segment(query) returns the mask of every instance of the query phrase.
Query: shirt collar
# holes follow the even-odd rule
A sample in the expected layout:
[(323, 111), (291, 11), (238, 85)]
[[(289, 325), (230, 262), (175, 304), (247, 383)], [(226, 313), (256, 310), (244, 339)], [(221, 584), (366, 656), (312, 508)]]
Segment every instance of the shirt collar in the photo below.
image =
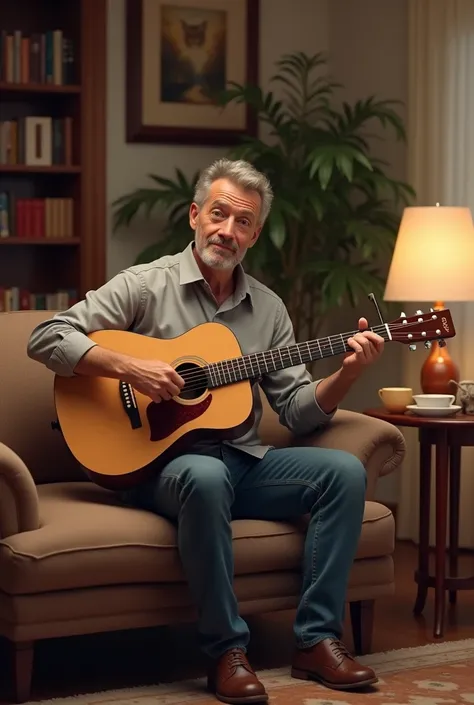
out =
[[(181, 252), (180, 263), (180, 285), (184, 285), (205, 280), (193, 254), (194, 244), (194, 240)], [(236, 268), (236, 288), (234, 294), (234, 299), (236, 303), (243, 301), (247, 295), (252, 303), (251, 294), (247, 276), (241, 264), (238, 264)]]
[(183, 285), (204, 280), (201, 270), (200, 270), (193, 254), (194, 242), (190, 242), (188, 246), (181, 252), (180, 261), (180, 284)]

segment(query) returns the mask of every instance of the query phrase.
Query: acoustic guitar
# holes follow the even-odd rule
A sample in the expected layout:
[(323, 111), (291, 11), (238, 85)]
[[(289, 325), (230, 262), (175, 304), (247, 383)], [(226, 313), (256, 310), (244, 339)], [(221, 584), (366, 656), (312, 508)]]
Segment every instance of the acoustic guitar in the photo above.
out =
[[(352, 351), (346, 341), (358, 331), (351, 331), (288, 346), (243, 355), (234, 333), (225, 325), (213, 321), (199, 325), (174, 339), (158, 339), (127, 331), (102, 330), (91, 333), (88, 337), (101, 346), (136, 358), (161, 360), (173, 366), (186, 382), (178, 397), (156, 404), (123, 381), (102, 377), (75, 376), (71, 377), (54, 376), (54, 398), (58, 421), (52, 426), (60, 429), (71, 452), (93, 481), (107, 488), (115, 489), (131, 486), (162, 467), (175, 455), (184, 451), (193, 440), (205, 437), (216, 439), (241, 437), (251, 425), (253, 418), (252, 381), (275, 371)], [(401, 318), (369, 328), (389, 342), (397, 342), (413, 346), (416, 342), (438, 340), (442, 346), (445, 339), (456, 335), (449, 310), (443, 309)]]

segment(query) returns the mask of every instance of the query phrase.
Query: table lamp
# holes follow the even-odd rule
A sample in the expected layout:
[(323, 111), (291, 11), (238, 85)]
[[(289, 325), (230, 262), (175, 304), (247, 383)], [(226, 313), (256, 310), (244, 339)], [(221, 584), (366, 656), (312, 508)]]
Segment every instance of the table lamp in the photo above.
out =
[[(402, 302), (429, 302), (432, 309), (437, 310), (445, 308), (444, 302), (463, 302), (474, 301), (474, 229), (470, 209), (466, 207), (450, 207), (437, 205), (430, 207), (406, 207), (403, 213), (390, 267), (383, 300)], [(442, 347), (436, 342), (424, 344), (431, 350), (421, 369), (420, 381), (423, 393), (456, 394), (450, 380), (459, 381), (459, 370), (449, 353), (447, 344)]]

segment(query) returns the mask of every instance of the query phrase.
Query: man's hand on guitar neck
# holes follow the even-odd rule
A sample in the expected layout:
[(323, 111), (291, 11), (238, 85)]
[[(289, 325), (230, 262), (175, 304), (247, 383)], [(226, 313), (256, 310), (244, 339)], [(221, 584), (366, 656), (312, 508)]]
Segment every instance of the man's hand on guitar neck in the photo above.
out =
[(184, 381), (172, 366), (164, 362), (156, 360), (146, 360), (123, 355), (96, 345), (87, 352), (75, 367), (74, 374), (89, 376), (100, 376), (119, 379), (132, 385), (135, 390), (147, 396), (153, 401), (158, 403), (164, 400), (168, 400), (179, 394), (184, 385)]
[(353, 337), (348, 339), (348, 345), (355, 351), (346, 355), (343, 361), (342, 366), (347, 372), (352, 373), (356, 376), (361, 373), (364, 367), (376, 361), (382, 353), (384, 348), (384, 339), (379, 335), (368, 329), (368, 321), (364, 318), (360, 318), (358, 322), (358, 328), (360, 332), (356, 333)]

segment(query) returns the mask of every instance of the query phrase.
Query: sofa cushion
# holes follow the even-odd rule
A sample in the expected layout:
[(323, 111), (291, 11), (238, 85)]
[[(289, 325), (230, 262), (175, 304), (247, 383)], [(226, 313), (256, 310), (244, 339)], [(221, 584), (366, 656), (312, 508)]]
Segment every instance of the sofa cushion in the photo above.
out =
[[(178, 555), (175, 524), (150, 512), (122, 505), (115, 494), (88, 482), (68, 482), (38, 486), (41, 525), (40, 529), (11, 536), (0, 542), (0, 589), (11, 595), (117, 584), (181, 582), (185, 580)], [(248, 520), (235, 520), (232, 525), (236, 575), (299, 569), (303, 549), (304, 523)], [(358, 558), (378, 557), (392, 552), (394, 539), (393, 516), (387, 508), (377, 503), (367, 502), (363, 530), (358, 552)]]

